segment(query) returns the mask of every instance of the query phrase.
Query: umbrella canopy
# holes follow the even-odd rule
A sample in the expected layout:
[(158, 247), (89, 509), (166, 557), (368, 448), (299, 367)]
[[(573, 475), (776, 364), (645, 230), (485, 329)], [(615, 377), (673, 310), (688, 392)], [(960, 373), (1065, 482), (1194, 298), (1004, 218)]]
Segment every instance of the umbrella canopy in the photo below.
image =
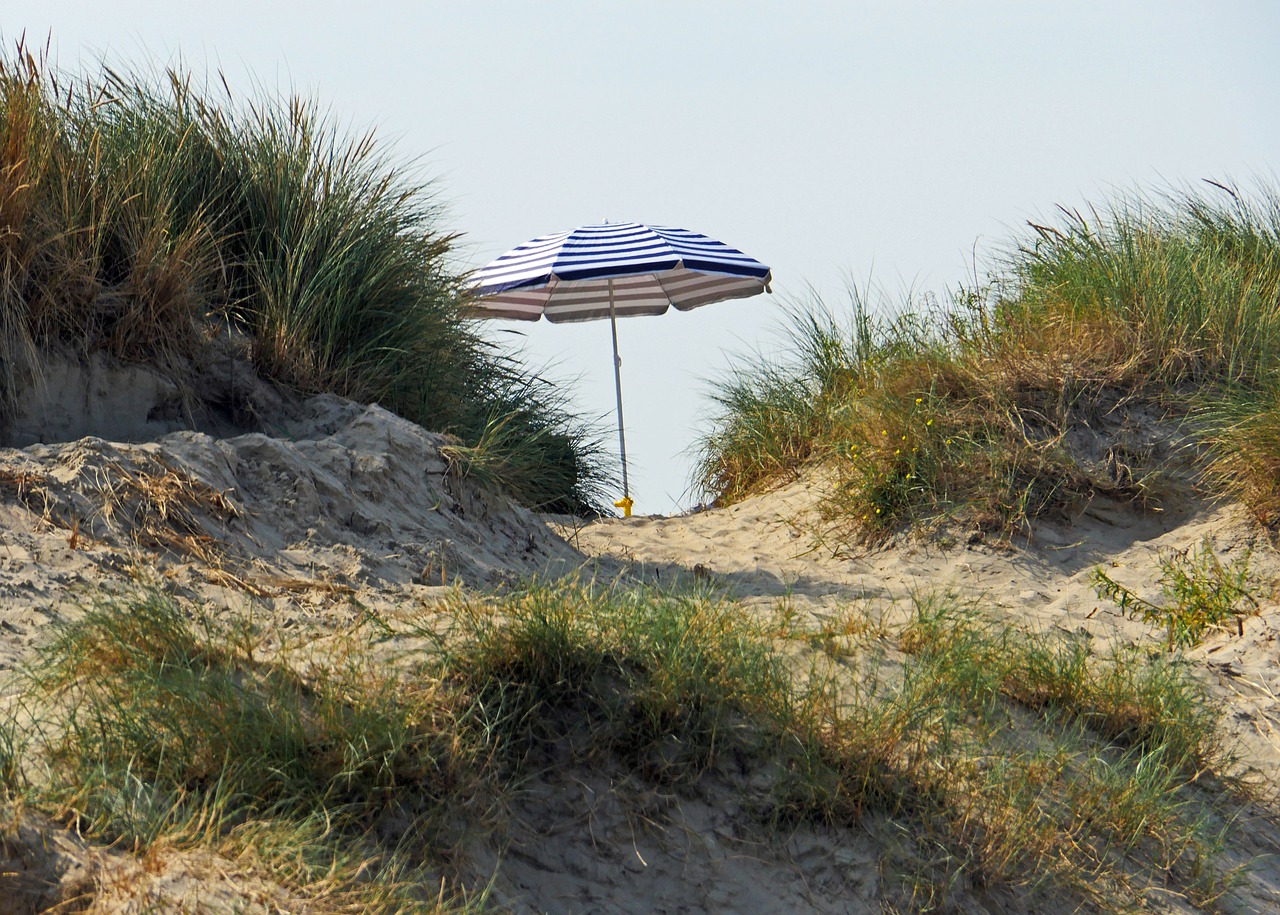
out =
[(555, 324), (609, 318), (611, 322), (619, 439), (624, 495), (615, 505), (628, 517), (631, 512), (616, 323), (617, 316), (660, 315), (673, 306), (681, 311), (728, 299), (748, 297), (770, 289), (771, 269), (724, 243), (684, 229), (628, 223), (604, 223), (535, 238), (492, 261), (473, 276), (471, 290), (474, 296), (470, 309), (472, 316), (535, 321), (542, 317)]
[(767, 288), (772, 276), (768, 267), (723, 243), (686, 229), (623, 223), (584, 226), (568, 232), (542, 236), (507, 252), (481, 269), (473, 278), (473, 291), (479, 298), (474, 310), (483, 316), (525, 320), (544, 318), (556, 324), (620, 316), (661, 315), (673, 306), (682, 311), (728, 299), (752, 296)]

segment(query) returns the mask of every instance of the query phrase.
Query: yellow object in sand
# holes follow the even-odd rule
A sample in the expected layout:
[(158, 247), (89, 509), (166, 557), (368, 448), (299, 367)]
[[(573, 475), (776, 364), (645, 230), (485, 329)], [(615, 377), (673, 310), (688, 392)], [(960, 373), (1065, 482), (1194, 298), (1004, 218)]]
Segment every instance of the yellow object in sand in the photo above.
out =
[(628, 518), (631, 516), (633, 504), (633, 500), (628, 497), (630, 496), (624, 496), (623, 498), (613, 503), (615, 507), (622, 510), (624, 518)]

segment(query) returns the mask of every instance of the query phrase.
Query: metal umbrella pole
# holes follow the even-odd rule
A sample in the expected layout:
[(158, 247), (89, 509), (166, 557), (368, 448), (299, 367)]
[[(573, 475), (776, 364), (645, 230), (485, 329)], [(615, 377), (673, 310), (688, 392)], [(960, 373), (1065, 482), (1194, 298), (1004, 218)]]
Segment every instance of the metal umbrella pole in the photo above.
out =
[(616, 312), (614, 298), (614, 281), (611, 277), (608, 281), (609, 307), (614, 363), (615, 385), (618, 422), (618, 432), (624, 491), (623, 498), (614, 502), (614, 506), (622, 510), (624, 517), (630, 517), (633, 503), (629, 495), (629, 486), (620, 373), (621, 360), (619, 355), (616, 322)]

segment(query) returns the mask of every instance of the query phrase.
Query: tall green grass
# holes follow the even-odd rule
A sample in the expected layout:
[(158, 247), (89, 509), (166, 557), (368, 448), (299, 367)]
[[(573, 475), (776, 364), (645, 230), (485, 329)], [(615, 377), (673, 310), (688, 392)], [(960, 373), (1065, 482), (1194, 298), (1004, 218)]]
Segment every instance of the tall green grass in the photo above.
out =
[(254, 364), (263, 375), (304, 393), (327, 391), (380, 404), (433, 430), (454, 433), (473, 449), (484, 445), (489, 462), (524, 467), (498, 478), (528, 504), (572, 513), (595, 509), (609, 477), (595, 433), (576, 417), (551, 385), (483, 340), (461, 315), (462, 279), (449, 261), (457, 236), (442, 227), (445, 213), (417, 164), (400, 162), (371, 134), (348, 136), (313, 102), (263, 96), (243, 102), (225, 86), (200, 85), (185, 71), (132, 75), (108, 67), (80, 77), (59, 73), (22, 43), (0, 60), (0, 402), (8, 407), (40, 365), (43, 350), (62, 343), (82, 352), (104, 349), (123, 359), (156, 363), (186, 384), (213, 335), (234, 327), (249, 336)]
[(1010, 285), (1003, 302), (1032, 315), (1050, 310), (1087, 318), (1102, 314), (1123, 322), (1150, 363), (1156, 381), (1167, 384), (1185, 381), (1253, 385), (1271, 380), (1280, 344), (1280, 196), (1274, 187), (1261, 184), (1251, 196), (1233, 187), (1210, 182), (1205, 188), (1157, 197), (1134, 195), (1121, 197), (1105, 208), (1082, 212), (1062, 210), (1059, 226), (1032, 225), (1034, 236), (1016, 247), (1007, 260)]
[(820, 305), (811, 311), (790, 308), (789, 358), (778, 360), (757, 356), (750, 364), (731, 369), (729, 377), (709, 392), (719, 417), (702, 443), (696, 487), (722, 501), (734, 501), (772, 483), (779, 482), (820, 455), (825, 442), (835, 436), (838, 419), (831, 406), (847, 398), (861, 376), (871, 369), (883, 346), (880, 333), (861, 297), (853, 290), (853, 324), (847, 334), (833, 314)]
[(1233, 188), (1215, 186), (1161, 197), (1132, 195), (1087, 212), (1063, 211), (1056, 225), (1032, 223), (1029, 237), (1012, 242), (996, 259), (995, 271), (981, 287), (957, 290), (941, 306), (922, 308), (909, 300), (895, 315), (855, 293), (847, 315), (837, 315), (821, 303), (793, 306), (787, 337), (790, 352), (774, 363), (754, 357), (711, 392), (719, 411), (702, 444), (696, 483), (714, 500), (733, 501), (807, 468), (822, 465), (830, 478), (829, 514), (873, 537), (917, 521), (964, 514), (985, 530), (1014, 531), (1040, 515), (1060, 513), (1099, 494), (1145, 501), (1159, 467), (1124, 452), (1121, 441), (1106, 455), (1087, 455), (1070, 444), (1081, 430), (1099, 431), (1130, 407), (1145, 405), (1174, 419), (1194, 418), (1187, 434), (1209, 446), (1204, 470), (1219, 490), (1240, 493), (1265, 517), (1274, 514), (1280, 491), (1267, 475), (1280, 354), (1280, 195), (1264, 184), (1251, 197)]

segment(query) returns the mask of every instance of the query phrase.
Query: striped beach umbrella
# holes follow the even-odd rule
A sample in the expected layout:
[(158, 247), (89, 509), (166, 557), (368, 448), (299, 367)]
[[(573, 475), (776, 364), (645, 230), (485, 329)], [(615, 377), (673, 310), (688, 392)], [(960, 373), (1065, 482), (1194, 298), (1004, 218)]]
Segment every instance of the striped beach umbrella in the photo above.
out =
[(611, 319), (619, 441), (625, 494), (615, 505), (629, 516), (633, 504), (629, 493), (616, 318), (639, 315), (661, 315), (671, 307), (684, 311), (718, 301), (753, 296), (769, 289), (771, 269), (734, 248), (706, 236), (680, 228), (651, 226), (634, 223), (606, 223), (538, 237), (509, 251), (479, 270), (473, 277), (471, 312), (474, 316), (561, 323)]

